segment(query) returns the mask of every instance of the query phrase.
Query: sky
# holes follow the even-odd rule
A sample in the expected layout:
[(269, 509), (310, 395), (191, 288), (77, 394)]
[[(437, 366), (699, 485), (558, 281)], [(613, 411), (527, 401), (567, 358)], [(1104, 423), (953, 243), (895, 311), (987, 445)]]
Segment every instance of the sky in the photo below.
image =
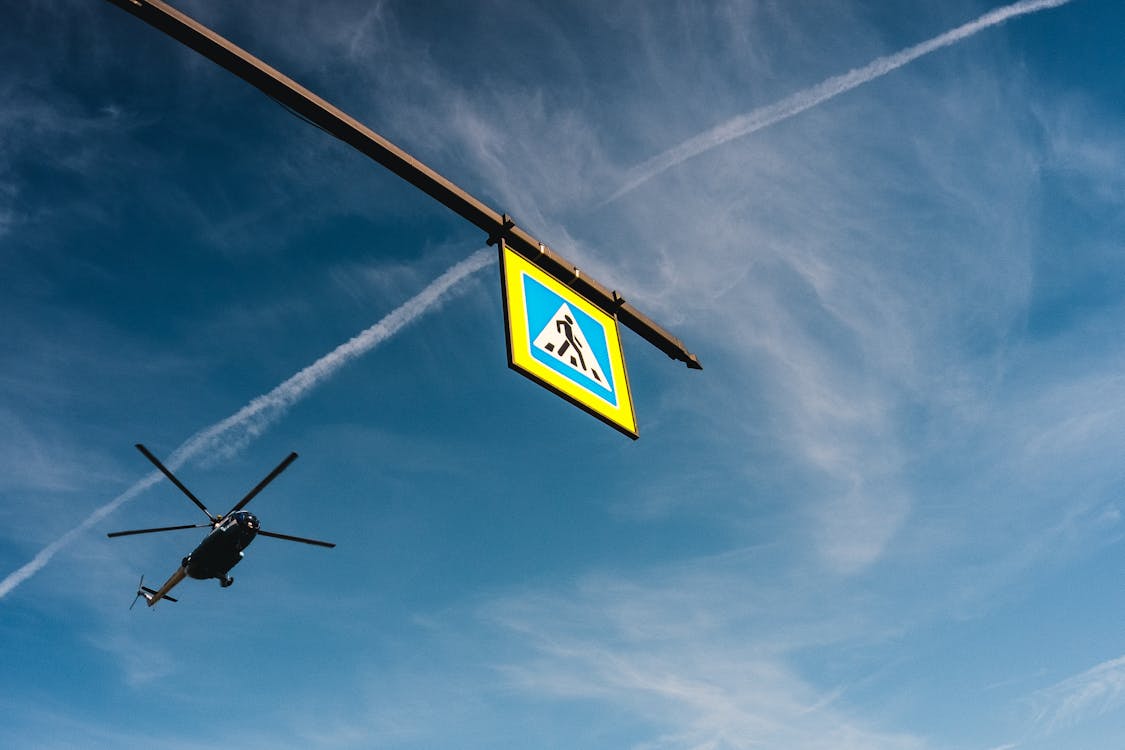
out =
[[(590, 750), (1067, 750), (1117, 746), (1125, 735), (1125, 463), (1125, 138), (1124, 5), (1114, 0), (887, 2), (880, 0), (511, 3), (178, 0), (176, 6), (330, 101), (520, 225), (683, 340), (705, 369), (694, 372), (622, 330), (640, 437), (635, 442), (507, 368), (498, 262), (479, 229), (223, 70), (103, 0), (34, 0), (13, 4), (0, 31), (0, 465), (0, 746), (14, 748), (586, 748)], [(206, 530), (107, 539), (114, 530), (201, 522), (198, 511), (133, 448), (145, 443), (216, 513), (229, 508), (292, 450), (301, 457), (249, 506), (267, 530), (337, 542), (330, 550), (261, 537), (232, 572), (234, 586), (188, 579), (175, 590), (179, 602), (129, 610), (139, 578), (158, 586)]]

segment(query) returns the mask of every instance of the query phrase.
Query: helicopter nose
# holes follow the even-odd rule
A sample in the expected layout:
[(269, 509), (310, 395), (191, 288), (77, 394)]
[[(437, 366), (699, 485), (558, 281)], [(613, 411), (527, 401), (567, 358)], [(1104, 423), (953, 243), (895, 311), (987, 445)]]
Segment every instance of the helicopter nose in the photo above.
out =
[(247, 512), (243, 512), (238, 515), (237, 519), (240, 526), (252, 530), (257, 530), (259, 527), (259, 522), (256, 516)]

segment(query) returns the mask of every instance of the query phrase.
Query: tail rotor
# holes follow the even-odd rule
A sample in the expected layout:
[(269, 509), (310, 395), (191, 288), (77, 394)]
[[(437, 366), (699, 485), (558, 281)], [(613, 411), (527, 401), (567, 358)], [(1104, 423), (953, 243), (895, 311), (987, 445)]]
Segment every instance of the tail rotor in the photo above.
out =
[(138, 599), (145, 595), (143, 584), (144, 576), (142, 575), (139, 582), (135, 597), (129, 609), (132, 610), (136, 603)]

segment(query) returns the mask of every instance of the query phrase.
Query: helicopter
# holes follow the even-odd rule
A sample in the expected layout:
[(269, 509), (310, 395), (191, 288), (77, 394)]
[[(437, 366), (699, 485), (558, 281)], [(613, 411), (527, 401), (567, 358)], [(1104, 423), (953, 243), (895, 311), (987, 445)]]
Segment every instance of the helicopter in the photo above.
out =
[(258, 535), (330, 548), (336, 547), (334, 543), (272, 532), (261, 529), (258, 517), (242, 509), (299, 456), (293, 451), (274, 469), (225, 514), (216, 516), (166, 467), (143, 445), (139, 443), (135, 447), (152, 463), (208, 517), (208, 523), (182, 525), (112, 532), (106, 535), (111, 538), (138, 534), (211, 527), (210, 533), (192, 552), (182, 559), (180, 566), (157, 591), (145, 586), (143, 575), (131, 608), (143, 596), (150, 608), (162, 599), (177, 602), (167, 593), (186, 577), (202, 580), (216, 578), (224, 589), (234, 582), (229, 572), (243, 557), (245, 549)]

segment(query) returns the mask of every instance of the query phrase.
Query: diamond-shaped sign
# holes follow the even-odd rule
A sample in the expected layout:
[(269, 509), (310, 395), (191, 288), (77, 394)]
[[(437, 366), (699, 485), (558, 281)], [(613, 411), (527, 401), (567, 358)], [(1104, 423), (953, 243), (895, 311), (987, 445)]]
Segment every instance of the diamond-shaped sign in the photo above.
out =
[(637, 428), (616, 319), (575, 291), (513, 251), (501, 241), (500, 257), (510, 367), (553, 391), (634, 439), (638, 437)]

